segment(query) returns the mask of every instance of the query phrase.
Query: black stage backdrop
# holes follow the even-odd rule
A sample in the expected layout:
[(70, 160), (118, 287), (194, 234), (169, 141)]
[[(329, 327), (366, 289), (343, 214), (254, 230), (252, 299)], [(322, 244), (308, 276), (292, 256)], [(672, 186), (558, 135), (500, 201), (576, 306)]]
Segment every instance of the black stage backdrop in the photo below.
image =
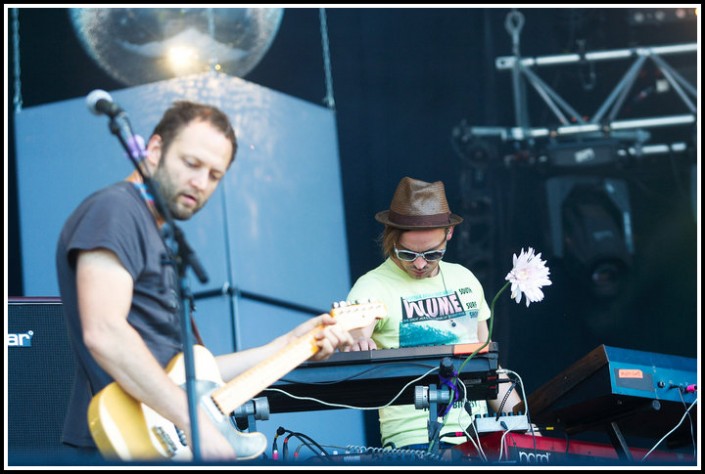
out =
[[(545, 288), (545, 300), (529, 307), (514, 304), (507, 293), (497, 304), (494, 338), (500, 343), (501, 363), (521, 374), (528, 393), (600, 344), (695, 357), (698, 345), (697, 224), (691, 180), (696, 172), (694, 151), (678, 156), (661, 155), (610, 163), (594, 170), (558, 170), (539, 164), (543, 151), (500, 143), (463, 143), (456, 138), (462, 124), (477, 126), (515, 126), (514, 103), (509, 72), (494, 69), (495, 58), (512, 55), (512, 41), (504, 26), (508, 8), (334, 9), (326, 9), (352, 281), (379, 263), (381, 254), (374, 240), (382, 229), (372, 216), (387, 208), (396, 184), (403, 175), (445, 182), (452, 210), (465, 216), (465, 240), (460, 231), (450, 245), (448, 260), (464, 263), (479, 274), (490, 300), (512, 266), (511, 255), (530, 245), (543, 253), (552, 271), (553, 286)], [(546, 201), (546, 181), (552, 177), (577, 180), (584, 175), (591, 179), (617, 179), (627, 185), (634, 244), (629, 270), (613, 296), (596, 296), (589, 276), (579, 276), (564, 260), (552, 255), (548, 216), (549, 206), (563, 204)], [(81, 48), (64, 9), (24, 8), (19, 15), (21, 93), (24, 108), (84, 96), (96, 87), (109, 91), (127, 87), (108, 77)], [(521, 55), (536, 56), (670, 44), (697, 42), (695, 21), (676, 21), (635, 25), (628, 21), (630, 9), (565, 9), (524, 9), (525, 23), (521, 36)], [(318, 8), (288, 8), (270, 50), (246, 80), (323, 106), (326, 88)], [(620, 79), (622, 72), (585, 65), (578, 69), (554, 68), (545, 80), (578, 110), (590, 114)], [(12, 27), (8, 39), (9, 152), (8, 295), (23, 296), (21, 254), (18, 224), (11, 98), (15, 97)], [(668, 113), (668, 105), (653, 99), (656, 73), (648, 69), (625, 102), (627, 113), (651, 117)], [(533, 126), (547, 126), (554, 118), (535, 96), (529, 101)], [(695, 130), (670, 127), (658, 132), (662, 142), (681, 140), (694, 144)], [(697, 73), (693, 57), (677, 64), (679, 72), (694, 82)], [(605, 210), (594, 222), (583, 222), (584, 226), (612, 225)], [(591, 253), (590, 241), (580, 251)]]

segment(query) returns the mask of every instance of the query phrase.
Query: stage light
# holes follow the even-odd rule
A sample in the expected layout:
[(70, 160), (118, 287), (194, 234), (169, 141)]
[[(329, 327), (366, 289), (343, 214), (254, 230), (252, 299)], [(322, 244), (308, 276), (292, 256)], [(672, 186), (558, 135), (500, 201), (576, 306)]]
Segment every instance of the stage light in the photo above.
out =
[(624, 180), (587, 176), (561, 176), (548, 179), (546, 183), (549, 213), (549, 225), (554, 256), (562, 258), (568, 271), (579, 285), (587, 289), (596, 297), (607, 298), (617, 296), (621, 291), (631, 269), (634, 251), (632, 235), (631, 214), (627, 188)]

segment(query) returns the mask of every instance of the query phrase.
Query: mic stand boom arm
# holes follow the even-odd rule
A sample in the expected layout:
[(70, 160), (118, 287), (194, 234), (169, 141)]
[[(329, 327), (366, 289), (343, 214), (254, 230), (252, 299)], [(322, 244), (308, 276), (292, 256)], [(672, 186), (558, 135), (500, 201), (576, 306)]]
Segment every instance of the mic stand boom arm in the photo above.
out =
[(159, 191), (158, 187), (148, 174), (142, 165), (144, 157), (144, 150), (139, 146), (126, 114), (122, 112), (110, 118), (109, 129), (118, 139), (141, 177), (149, 195), (153, 196), (155, 207), (164, 220), (161, 232), (167, 251), (162, 260), (164, 265), (174, 265), (178, 276), (178, 288), (180, 301), (181, 327), (184, 345), (183, 349), (187, 399), (191, 430), (192, 443), (191, 448), (194, 461), (200, 460), (201, 456), (197, 410), (197, 404), (198, 400), (196, 390), (195, 366), (193, 352), (194, 338), (191, 326), (191, 312), (193, 308), (193, 296), (190, 290), (186, 276), (187, 268), (191, 267), (201, 283), (205, 283), (209, 280), (207, 275), (194, 252), (187, 242), (183, 232), (176, 224)]

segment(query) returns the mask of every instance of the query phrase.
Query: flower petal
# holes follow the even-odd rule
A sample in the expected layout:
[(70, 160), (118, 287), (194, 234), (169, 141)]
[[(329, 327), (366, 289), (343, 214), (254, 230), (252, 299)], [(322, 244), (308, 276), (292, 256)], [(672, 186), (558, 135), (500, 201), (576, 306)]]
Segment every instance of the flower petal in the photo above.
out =
[(511, 282), (511, 297), (519, 304), (523, 292), (527, 307), (532, 302), (537, 302), (543, 300), (544, 295), (540, 288), (551, 284), (549, 277), (550, 273), (545, 261), (541, 259), (541, 253), (535, 254), (533, 248), (530, 246), (526, 252), (523, 247), (519, 255), (513, 254), (513, 268), (504, 279)]

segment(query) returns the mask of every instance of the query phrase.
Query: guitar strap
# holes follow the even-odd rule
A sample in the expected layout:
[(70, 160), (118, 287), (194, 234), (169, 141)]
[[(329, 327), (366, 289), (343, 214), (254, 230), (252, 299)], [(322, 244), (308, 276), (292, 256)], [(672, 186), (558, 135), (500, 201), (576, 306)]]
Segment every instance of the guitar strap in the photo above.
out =
[[(126, 178), (127, 181), (131, 182), (140, 193), (142, 198), (154, 216), (160, 228), (162, 223), (163, 223), (161, 218), (156, 211), (153, 198), (149, 193), (145, 185), (142, 181), (136, 169), (131, 175)], [(192, 331), (196, 341), (200, 345), (205, 346), (197, 327), (194, 319), (191, 316), (191, 321)]]
[(197, 344), (201, 345), (205, 347), (205, 345), (198, 330), (197, 326), (193, 317), (191, 317), (191, 321), (192, 331)]

